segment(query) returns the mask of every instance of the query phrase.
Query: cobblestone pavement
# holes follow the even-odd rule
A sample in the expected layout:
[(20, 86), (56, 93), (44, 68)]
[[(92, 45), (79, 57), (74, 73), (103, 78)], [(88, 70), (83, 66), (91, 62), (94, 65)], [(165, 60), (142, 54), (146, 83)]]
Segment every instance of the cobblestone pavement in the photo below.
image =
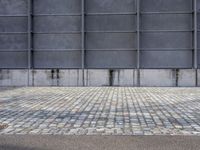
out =
[(8, 124), (9, 127), (0, 131), (0, 134), (48, 134), (71, 135), (200, 135), (200, 88), (124, 88), (112, 87), (70, 88), (56, 88), (52, 87), (48, 88), (29, 88), (24, 88), (4, 89), (0, 90), (0, 123)]

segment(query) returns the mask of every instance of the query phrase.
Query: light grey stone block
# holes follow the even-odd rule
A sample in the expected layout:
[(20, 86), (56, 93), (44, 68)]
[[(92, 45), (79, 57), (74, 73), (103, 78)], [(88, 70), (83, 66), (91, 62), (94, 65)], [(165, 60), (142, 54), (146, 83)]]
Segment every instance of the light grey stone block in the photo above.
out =
[(59, 73), (59, 77), (58, 81), (59, 79), (58, 85), (61, 86), (82, 86), (82, 70), (77, 69), (75, 70), (60, 70)]
[(171, 87), (175, 86), (175, 79), (176, 81), (175, 76), (173, 70), (169, 69), (155, 70), (147, 69), (143, 69), (145, 70), (140, 70), (140, 82), (141, 86), (154, 87), (162, 87), (166, 86), (167, 87)]
[(109, 86), (109, 70), (85, 70), (85, 82), (86, 86)]
[(179, 69), (178, 76), (178, 86), (183, 87), (195, 87), (196, 85), (196, 71), (191, 69), (186, 70), (188, 69), (183, 70), (185, 69), (181, 69), (180, 71)]
[(6, 69), (4, 70), (0, 70), (0, 86), (27, 86), (28, 82), (28, 74), (27, 70), (10, 70)]
[(137, 70), (127, 70), (121, 69), (123, 70), (116, 70), (114, 73), (113, 82), (114, 80), (113, 85), (116, 86), (137, 86)]
[(33, 85), (36, 86), (57, 86), (57, 81), (55, 72), (53, 73), (52, 74), (52, 70), (34, 70), (33, 73)]

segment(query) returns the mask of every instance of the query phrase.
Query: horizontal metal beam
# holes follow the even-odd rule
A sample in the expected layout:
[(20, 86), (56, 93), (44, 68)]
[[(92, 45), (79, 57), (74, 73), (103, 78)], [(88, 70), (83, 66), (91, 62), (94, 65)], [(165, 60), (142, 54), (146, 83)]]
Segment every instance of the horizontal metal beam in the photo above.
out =
[(194, 50), (194, 48), (140, 48), (141, 50), (146, 51), (160, 51), (164, 50), (169, 51), (179, 50), (183, 51)]
[(60, 52), (63, 51), (61, 52), (66, 51), (81, 51), (81, 49), (34, 49), (35, 52), (57, 52), (58, 51)]
[(136, 49), (126, 49), (123, 48), (119, 49), (85, 49), (88, 51), (136, 51), (138, 49), (134, 48)]
[[(81, 34), (82, 32), (80, 31), (66, 31), (68, 32), (64, 31), (66, 32), (33, 32), (31, 33), (38, 34)], [(140, 30), (140, 32), (192, 32), (195, 30)], [(91, 33), (137, 33), (137, 31), (119, 31), (115, 30), (117, 31), (85, 31), (83, 32)], [(0, 34), (26, 34), (29, 32), (0, 32)]]
[(191, 14), (195, 11), (165, 11), (161, 12), (141, 12), (142, 16), (144, 14)]
[[(65, 52), (70, 51), (82, 51), (82, 49), (34, 49), (35, 52), (50, 52), (63, 51), (67, 51)], [(121, 48), (123, 49), (85, 49), (85, 51), (135, 51), (138, 49), (125, 49)]]
[(136, 12), (119, 12), (115, 13), (85, 13), (85, 15), (135, 15), (138, 13)]
[[(80, 34), (83, 32), (79, 31), (81, 32), (77, 31), (72, 32), (74, 31), (71, 32), (69, 31), (67, 32), (32, 32), (35, 34)], [(86, 33), (136, 33), (136, 31), (83, 31)]]
[(28, 32), (0, 32), (0, 34), (28, 34)]
[(81, 31), (71, 31), (57, 32), (35, 32), (33, 31), (34, 34), (81, 34)]
[(33, 17), (37, 17), (48, 16), (80, 16), (82, 15), (78, 13), (76, 14), (34, 14)]
[[(140, 48), (140, 50), (145, 51), (164, 51), (162, 50), (171, 51), (178, 50), (185, 51), (194, 50), (194, 48)], [(80, 51), (83, 49), (34, 49), (35, 52), (49, 52), (64, 51)], [(135, 51), (138, 49), (126, 49), (123, 48), (119, 49), (85, 49), (88, 51)], [(28, 50), (29, 49), (24, 50), (10, 49), (0, 49), (0, 52), (27, 52)]]
[(27, 50), (1, 50), (0, 48), (0, 53), (3, 52), (28, 52), (28, 48)]
[(103, 30), (105, 31), (86, 31), (84, 32), (91, 33), (136, 33), (138, 31), (109, 31)]
[(140, 30), (140, 32), (193, 32), (195, 30)]
[(0, 15), (0, 17), (28, 17), (28, 15), (20, 14), (18, 15)]

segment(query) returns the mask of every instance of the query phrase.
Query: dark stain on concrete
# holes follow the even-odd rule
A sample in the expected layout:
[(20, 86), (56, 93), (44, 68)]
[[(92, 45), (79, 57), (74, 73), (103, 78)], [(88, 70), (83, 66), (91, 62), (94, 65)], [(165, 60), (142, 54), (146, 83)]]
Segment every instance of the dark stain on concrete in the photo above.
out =
[(3, 80), (10, 79), (10, 71), (8, 70), (0, 70), (0, 80)]
[(109, 70), (109, 86), (113, 86), (113, 80), (114, 74), (114, 70), (110, 69), (112, 70)]

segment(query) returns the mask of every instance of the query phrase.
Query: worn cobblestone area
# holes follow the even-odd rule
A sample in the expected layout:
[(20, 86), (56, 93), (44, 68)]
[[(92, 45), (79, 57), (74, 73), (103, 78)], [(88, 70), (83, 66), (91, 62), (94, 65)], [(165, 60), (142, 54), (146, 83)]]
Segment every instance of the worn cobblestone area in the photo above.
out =
[(57, 88), (29, 88), (0, 89), (0, 123), (7, 124), (10, 126), (4, 130), (0, 130), (0, 134), (48, 134), (71, 135), (200, 135), (200, 88), (136, 88), (108, 87), (62, 88), (61, 87)]

